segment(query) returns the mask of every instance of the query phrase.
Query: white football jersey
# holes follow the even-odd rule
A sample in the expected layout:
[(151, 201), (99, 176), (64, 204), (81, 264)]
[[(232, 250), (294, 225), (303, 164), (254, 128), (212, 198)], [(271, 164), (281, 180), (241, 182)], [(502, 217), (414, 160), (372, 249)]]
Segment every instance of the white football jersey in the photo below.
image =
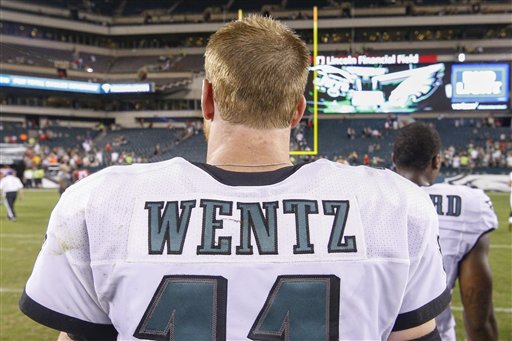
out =
[(403, 330), (422, 324), (438, 315), (447, 305), (450, 299), (438, 244), (438, 219), (428, 195), (409, 181), (390, 171), (348, 166), (324, 160), (269, 172), (253, 173), (230, 172), (204, 164), (193, 164), (180, 157), (160, 163), (111, 167), (88, 177), (66, 190), (51, 216), (46, 239), (20, 302), (21, 310), (40, 323), (75, 334), (87, 334), (96, 340), (153, 340), (385, 340), (393, 330)]
[[(436, 184), (429, 187), (423, 187), (430, 196), (435, 207), (439, 218), (440, 241), (443, 257), (443, 261), (447, 276), (447, 286), (452, 290), (457, 279), (459, 263), (474, 247), (482, 235), (496, 228), (498, 223), (490, 198), (481, 190), (461, 185), (441, 184)], [(436, 320), (440, 334), (443, 341), (456, 341), (455, 322), (449, 306)]]

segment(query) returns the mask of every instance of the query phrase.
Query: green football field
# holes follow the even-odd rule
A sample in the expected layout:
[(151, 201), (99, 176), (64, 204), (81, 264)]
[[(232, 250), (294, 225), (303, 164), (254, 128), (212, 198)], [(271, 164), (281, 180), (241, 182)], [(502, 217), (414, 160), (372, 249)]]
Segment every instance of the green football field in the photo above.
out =
[[(6, 213), (3, 204), (0, 210), (0, 340), (56, 340), (58, 332), (38, 325), (20, 313), (18, 309), (18, 301), (42, 243), (50, 213), (58, 198), (58, 193), (54, 191), (26, 191), (17, 203), (18, 220), (12, 223), (6, 219)], [(491, 249), (490, 258), (494, 279), (494, 304), (500, 332), (500, 340), (512, 340), (512, 232), (508, 231), (509, 193), (491, 193), (490, 195), (499, 218), (500, 224), (499, 229), (491, 234)], [(457, 289), (455, 289), (453, 303), (458, 325), (458, 340), (464, 340), (461, 321), (462, 311)]]

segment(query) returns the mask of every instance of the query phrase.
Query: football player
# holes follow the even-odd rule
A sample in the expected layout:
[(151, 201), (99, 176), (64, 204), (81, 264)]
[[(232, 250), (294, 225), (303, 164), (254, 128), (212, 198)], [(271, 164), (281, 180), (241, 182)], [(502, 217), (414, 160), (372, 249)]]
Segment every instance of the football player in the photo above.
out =
[[(397, 172), (423, 188), (430, 196), (439, 218), (440, 242), (449, 288), (453, 288), (458, 277), (464, 313), (464, 327), (468, 340), (498, 340), (497, 324), (493, 310), (492, 297), (492, 273), (488, 262), (489, 242), (489, 233), (499, 225), (490, 199), (483, 191), (465, 186), (442, 183), (433, 185), (441, 167), (441, 140), (437, 131), (424, 123), (413, 123), (399, 130), (394, 144), (393, 157)], [(454, 318), (449, 307), (435, 320), (443, 341), (456, 341)]]
[(290, 131), (300, 122), (306, 106), (304, 93), (311, 56), (304, 42), (291, 30), (277, 21), (258, 15), (224, 25), (210, 39), (205, 52), (206, 78), (203, 82), (202, 109), (208, 141), (207, 163), (193, 163), (181, 158), (150, 164), (108, 168), (84, 179), (66, 190), (51, 216), (46, 239), (20, 302), (22, 311), (38, 322), (67, 333), (75, 340), (305, 340), (380, 340), (439, 339), (434, 319), (447, 305), (450, 298), (437, 241), (438, 221), (428, 195), (410, 182), (391, 171), (347, 166), (325, 160), (293, 166), (289, 158)]

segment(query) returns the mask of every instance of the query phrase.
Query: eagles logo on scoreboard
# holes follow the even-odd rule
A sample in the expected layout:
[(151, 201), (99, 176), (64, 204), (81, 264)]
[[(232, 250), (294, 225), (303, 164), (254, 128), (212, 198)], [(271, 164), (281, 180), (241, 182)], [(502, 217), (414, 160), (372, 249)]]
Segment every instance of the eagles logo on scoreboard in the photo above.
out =
[(309, 111), (313, 112), (313, 92), (315, 88), (318, 93), (318, 112), (322, 114), (366, 113), (402, 113), (425, 112), (442, 112), (458, 110), (504, 110), (508, 109), (510, 69), (509, 64), (457, 64), (437, 62), (436, 56), (421, 56), (417, 54), (394, 54), (381, 56), (317, 56), (316, 65), (309, 69), (314, 74), (308, 86), (308, 97)]

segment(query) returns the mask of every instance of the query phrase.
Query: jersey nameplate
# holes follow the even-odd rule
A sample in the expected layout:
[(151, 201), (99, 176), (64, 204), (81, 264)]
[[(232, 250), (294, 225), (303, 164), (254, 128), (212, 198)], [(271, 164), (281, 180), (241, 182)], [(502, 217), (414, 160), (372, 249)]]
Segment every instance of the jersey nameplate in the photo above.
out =
[(457, 217), (461, 215), (462, 209), (462, 200), (460, 196), (456, 195), (447, 195), (445, 196), (437, 194), (430, 194), (430, 197), (436, 209), (437, 214), (441, 216), (446, 215), (446, 216)]
[[(166, 258), (181, 255), (188, 258), (194, 254), (197, 261), (202, 256), (209, 260), (213, 256), (247, 256), (264, 256), (269, 259), (276, 255), (341, 255), (348, 259), (361, 259), (365, 253), (365, 240), (356, 200), (321, 200), (289, 199), (255, 202), (239, 202), (228, 200), (198, 198), (189, 200), (173, 201), (145, 201), (138, 206), (144, 208), (137, 211), (130, 228), (129, 259)], [(141, 240), (146, 241), (145, 245), (141, 244)]]

